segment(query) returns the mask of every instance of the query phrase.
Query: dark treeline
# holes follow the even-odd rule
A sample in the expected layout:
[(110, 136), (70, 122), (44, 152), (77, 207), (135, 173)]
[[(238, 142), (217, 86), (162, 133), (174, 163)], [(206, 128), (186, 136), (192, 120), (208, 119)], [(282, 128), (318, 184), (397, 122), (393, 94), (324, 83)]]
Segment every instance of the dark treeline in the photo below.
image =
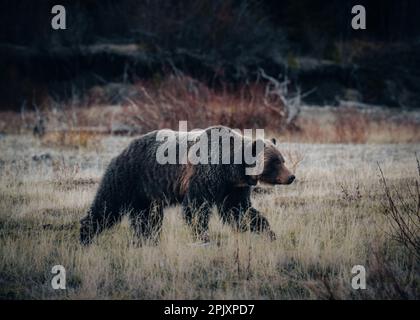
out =
[[(309, 52), (311, 49), (309, 37), (325, 37), (331, 40), (338, 40), (361, 39), (391, 42), (406, 41), (419, 38), (420, 32), (419, 24), (420, 12), (420, 3), (416, 1), (404, 0), (400, 1), (390, 0), (379, 1), (373, 0), (331, 0), (327, 2), (322, 0), (284, 1), (269, 0), (266, 4), (273, 22), (288, 29), (289, 38), (297, 45), (305, 46)], [(367, 12), (367, 29), (362, 32), (352, 30), (350, 22), (352, 17), (349, 13), (352, 7), (358, 4), (364, 5)]]
[[(170, 72), (183, 72), (214, 86), (227, 83), (233, 85), (255, 79), (260, 68), (275, 76), (288, 72), (293, 84), (307, 90), (317, 86), (317, 91), (307, 99), (314, 103), (334, 103), (337, 95), (342, 96), (347, 89), (356, 90), (362, 101), (397, 106), (412, 106), (418, 97), (418, 79), (420, 70), (419, 55), (420, 27), (420, 1), (411, 0), (358, 1), (348, 0), (285, 0), (281, 1), (231, 0), (144, 0), (101, 1), (85, 0), (60, 1), (67, 11), (67, 30), (59, 31), (51, 29), (51, 8), (57, 1), (28, 1), (4, 0), (0, 3), (0, 57), (5, 65), (0, 80), (3, 84), (0, 90), (0, 108), (16, 108), (24, 102), (39, 101), (46, 94), (59, 97), (65, 97), (74, 93), (75, 88), (81, 92), (100, 82), (131, 82)], [(351, 7), (356, 4), (365, 5), (367, 13), (367, 30), (356, 31), (351, 28)], [(379, 75), (384, 82), (374, 87), (369, 83)], [(394, 92), (404, 91), (404, 96), (392, 97)], [(334, 82), (340, 84), (333, 88), (325, 83)], [(309, 64), (302, 57), (314, 59)]]
[[(243, 23), (249, 16), (237, 17), (242, 14), (255, 13), (254, 19), (259, 20), (270, 19), (271, 27), (286, 30), (290, 39), (296, 44), (311, 50), (309, 37), (313, 36), (326, 37), (332, 40), (337, 39), (365, 38), (373, 40), (392, 41), (405, 41), (419, 37), (420, 2), (413, 0), (384, 0), (379, 2), (375, 0), (331, 0), (327, 2), (320, 0), (298, 0), (234, 1), (206, 0), (202, 1), (182, 0), (160, 0), (148, 1), (124, 0), (120, 1), (110, 0), (67, 0), (59, 2), (68, 9), (68, 31), (56, 37), (50, 25), (51, 17), (51, 8), (58, 2), (48, 0), (28, 1), (2, 0), (0, 4), (0, 41), (4, 43), (39, 46), (47, 44), (58, 44), (65, 45), (88, 44), (106, 39), (123, 41), (132, 38), (138, 38), (154, 32), (174, 34), (180, 29), (175, 26), (189, 16), (188, 23), (205, 22), (210, 18), (220, 22), (224, 20), (236, 18)], [(353, 31), (350, 25), (352, 5), (363, 4), (368, 11), (368, 28), (362, 33)], [(171, 26), (175, 28), (164, 29)]]

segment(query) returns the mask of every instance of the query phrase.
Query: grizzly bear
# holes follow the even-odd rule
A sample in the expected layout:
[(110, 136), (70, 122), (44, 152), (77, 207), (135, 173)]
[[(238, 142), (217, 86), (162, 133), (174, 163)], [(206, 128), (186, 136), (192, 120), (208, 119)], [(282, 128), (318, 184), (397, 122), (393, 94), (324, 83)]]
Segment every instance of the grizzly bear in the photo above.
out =
[[(250, 198), (252, 187), (261, 182), (273, 185), (292, 183), (295, 177), (284, 165), (284, 159), (275, 145), (275, 141), (248, 138), (227, 127), (216, 126), (195, 132), (178, 132), (170, 130), (153, 131), (136, 139), (118, 156), (111, 161), (103, 177), (96, 195), (86, 217), (81, 220), (80, 238), (81, 244), (90, 244), (96, 235), (120, 221), (124, 213), (127, 213), (135, 233), (141, 239), (147, 239), (155, 242), (159, 240), (163, 218), (163, 208), (175, 204), (181, 204), (184, 218), (191, 227), (198, 240), (208, 241), (208, 224), (212, 207), (216, 206), (222, 221), (232, 226), (239, 231), (249, 230), (253, 232), (266, 233), (273, 241), (276, 235), (270, 228), (269, 222), (259, 211), (252, 207)], [(250, 164), (245, 161), (234, 161), (239, 152), (242, 157), (249, 151), (262, 165), (261, 170), (254, 174), (247, 174), (247, 168), (256, 167), (257, 160)], [(161, 152), (164, 143), (173, 145), (177, 161), (170, 163), (160, 163), (157, 155), (167, 156), (170, 151)], [(222, 140), (228, 142), (228, 162), (225, 154), (212, 158), (214, 146), (220, 145)], [(193, 147), (200, 139), (211, 148), (209, 153)], [(189, 160), (194, 148), (196, 155), (206, 160), (195, 163)], [(163, 142), (160, 136), (162, 133), (171, 134), (173, 140)], [(240, 142), (240, 148), (234, 147), (238, 137)], [(257, 142), (262, 143), (262, 148), (258, 153)], [(211, 133), (216, 130), (219, 134), (216, 139)]]

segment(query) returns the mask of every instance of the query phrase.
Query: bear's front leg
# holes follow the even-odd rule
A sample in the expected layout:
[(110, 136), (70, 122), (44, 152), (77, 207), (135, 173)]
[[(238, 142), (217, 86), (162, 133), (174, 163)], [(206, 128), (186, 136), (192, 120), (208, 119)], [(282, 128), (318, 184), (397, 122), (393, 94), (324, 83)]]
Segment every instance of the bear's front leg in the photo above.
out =
[(272, 241), (276, 240), (276, 235), (271, 229), (268, 220), (257, 210), (252, 207), (247, 210), (247, 211), (244, 216), (243, 222), (247, 223), (248, 224), (249, 222), (249, 227), (252, 232), (262, 233), (266, 233), (270, 239)]
[(218, 206), (219, 213), (223, 221), (232, 225), (238, 230), (243, 232), (249, 230), (254, 232), (267, 234), (271, 240), (276, 240), (276, 235), (271, 229), (268, 221), (259, 211), (252, 207), (250, 197), (251, 189), (248, 187), (240, 187), (232, 190), (229, 195), (225, 197), (223, 203)]
[(208, 202), (202, 200), (185, 198), (182, 204), (183, 212), (184, 217), (187, 223), (192, 229), (194, 237), (198, 240), (205, 242), (209, 242), (208, 227), (211, 208)]

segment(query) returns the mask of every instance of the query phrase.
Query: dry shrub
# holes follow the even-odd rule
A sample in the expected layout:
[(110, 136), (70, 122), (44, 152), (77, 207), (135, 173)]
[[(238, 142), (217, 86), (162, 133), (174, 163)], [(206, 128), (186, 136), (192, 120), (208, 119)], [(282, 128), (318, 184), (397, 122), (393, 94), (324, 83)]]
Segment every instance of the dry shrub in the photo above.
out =
[(412, 259), (407, 259), (405, 268), (402, 268), (397, 262), (392, 260), (386, 253), (384, 249), (374, 248), (368, 265), (369, 275), (370, 275), (367, 280), (372, 286), (371, 290), (365, 293), (365, 298), (382, 299), (391, 299), (396, 300), (405, 299), (419, 299), (420, 295), (420, 284), (419, 263)]
[(160, 84), (142, 83), (137, 84), (141, 96), (133, 100), (127, 98), (127, 103), (123, 105), (121, 112), (116, 116), (116, 120), (127, 125), (139, 128), (142, 133), (155, 129), (167, 128), (178, 129), (180, 121), (185, 120), (189, 122), (189, 129), (206, 127), (219, 124), (239, 129), (248, 128), (271, 128), (280, 131), (284, 126), (287, 115), (283, 102), (280, 98), (273, 95), (267, 95), (264, 85), (257, 84), (247, 85), (235, 91), (224, 88), (219, 90), (211, 89), (202, 83), (187, 76), (181, 75), (171, 75), (163, 80)]
[(397, 262), (390, 258), (382, 246), (376, 244), (371, 253), (366, 265), (367, 274), (366, 285), (366, 290), (353, 290), (349, 284), (350, 279), (323, 274), (316, 274), (313, 279), (307, 281), (303, 281), (303, 285), (307, 288), (316, 299), (338, 300), (345, 299), (364, 299), (397, 300), (418, 299), (420, 296), (420, 276), (418, 272), (418, 264), (408, 261), (403, 269)]
[(317, 279), (313, 279), (309, 281), (304, 281), (303, 284), (305, 288), (307, 288), (316, 299), (327, 300), (338, 300), (345, 299), (347, 292), (346, 288), (340, 280), (334, 279), (334, 277), (329, 277), (322, 275), (317, 277)]
[[(406, 188), (392, 189), (389, 185), (380, 166), (378, 165), (380, 173), (381, 182), (385, 193), (385, 201), (382, 205), (383, 209), (382, 211), (389, 222), (391, 228), (390, 239), (402, 246), (407, 250), (395, 249), (401, 254), (400, 261), (390, 258), (385, 247), (377, 244), (371, 249), (372, 253), (368, 262), (369, 276), (368, 282), (372, 285), (374, 290), (366, 292), (366, 297), (380, 299), (418, 299), (420, 295), (420, 194), (419, 186), (420, 178), (420, 163), (416, 156), (417, 164), (417, 176), (414, 180), (414, 187), (407, 182)], [(404, 268), (401, 267), (403, 261)]]
[(385, 178), (382, 170), (379, 165), (381, 180), (385, 193), (387, 202), (383, 205), (383, 212), (390, 222), (393, 233), (391, 237), (407, 248), (410, 254), (416, 257), (416, 258), (420, 264), (420, 190), (419, 186), (420, 180), (420, 164), (418, 159), (416, 156), (417, 164), (417, 178), (414, 182), (414, 189), (408, 182), (404, 190), (398, 189), (392, 190), (389, 186)]
[(379, 119), (372, 122), (369, 135), (369, 142), (379, 143), (386, 142), (399, 143), (397, 142), (408, 143), (418, 143), (420, 139), (419, 121), (407, 115), (404, 118), (388, 120), (383, 116)]
[[(67, 105), (51, 100), (48, 108), (18, 113), (0, 113), (0, 133), (48, 132), (43, 139), (47, 145), (88, 146), (94, 138), (95, 132), (85, 132), (84, 128), (89, 128), (93, 131), (116, 134), (141, 134), (152, 130), (164, 128), (178, 129), (179, 121), (187, 120), (189, 124), (188, 129), (203, 128), (213, 125), (225, 125), (236, 129), (253, 128), (263, 128), (272, 132), (283, 140), (291, 142), (326, 143), (416, 143), (420, 141), (419, 119), (418, 113), (384, 108), (361, 107), (353, 103), (347, 103), (335, 108), (308, 107), (302, 113), (300, 94), (292, 98), (288, 92), (288, 80), (282, 82), (260, 71), (261, 79), (266, 82), (258, 82), (233, 89), (227, 86), (217, 89), (212, 88), (195, 79), (178, 72), (163, 78), (157, 77), (152, 81), (142, 81), (129, 85), (108, 84), (100, 89), (105, 91), (112, 87), (100, 105), (94, 105), (97, 88), (84, 98), (76, 96)], [(114, 105), (106, 99), (112, 99), (116, 86), (121, 104)], [(40, 130), (44, 124), (46, 130)]]
[(347, 107), (343, 107), (336, 114), (336, 119), (334, 124), (335, 138), (337, 142), (358, 143), (366, 143), (368, 136), (368, 121), (365, 115), (364, 115), (355, 108)]
[(284, 134), (285, 140), (292, 142), (319, 142), (317, 143), (324, 142), (328, 142), (328, 138), (331, 133), (331, 130), (326, 130), (325, 126), (317, 119), (313, 118), (299, 118), (298, 121), (298, 126), (301, 130), (287, 131)]

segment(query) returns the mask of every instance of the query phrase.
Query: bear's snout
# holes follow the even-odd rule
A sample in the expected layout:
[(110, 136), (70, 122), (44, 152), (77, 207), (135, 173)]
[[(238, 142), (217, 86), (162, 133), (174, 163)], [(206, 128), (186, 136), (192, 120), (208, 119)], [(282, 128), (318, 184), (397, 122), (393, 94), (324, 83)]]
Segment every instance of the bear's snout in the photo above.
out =
[(295, 175), (291, 172), (290, 172), (283, 164), (281, 168), (279, 168), (279, 173), (276, 178), (276, 180), (274, 184), (288, 185), (292, 183), (295, 179)]
[(293, 183), (294, 179), (295, 181), (295, 176), (293, 175), (287, 175), (285, 176), (284, 176), (276, 180), (275, 184), (289, 185), (289, 184)]

